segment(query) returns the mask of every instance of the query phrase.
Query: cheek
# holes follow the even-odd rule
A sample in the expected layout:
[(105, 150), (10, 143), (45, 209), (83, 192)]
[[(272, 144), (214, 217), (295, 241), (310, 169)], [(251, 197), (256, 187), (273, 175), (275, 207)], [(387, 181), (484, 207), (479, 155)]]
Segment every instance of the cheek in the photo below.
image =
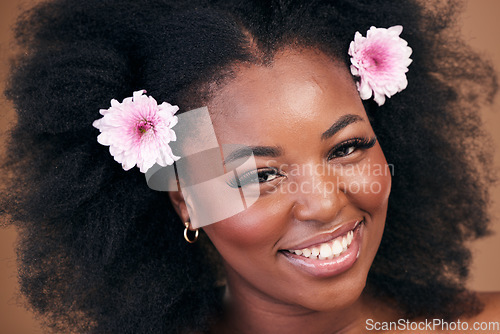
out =
[(365, 211), (373, 215), (377, 215), (381, 214), (385, 217), (391, 187), (392, 173), (392, 169), (387, 164), (384, 156), (379, 146), (373, 149), (372, 154), (355, 166), (350, 174), (344, 173), (343, 181), (345, 185), (345, 191), (349, 198), (350, 202)]
[(277, 237), (282, 234), (286, 226), (287, 215), (283, 206), (280, 202), (271, 200), (265, 200), (259, 199), (259, 201), (244, 211), (214, 224), (204, 227), (205, 231), (221, 254), (226, 250), (237, 249), (257, 249), (260, 253), (265, 252), (273, 251), (272, 246), (276, 243)]

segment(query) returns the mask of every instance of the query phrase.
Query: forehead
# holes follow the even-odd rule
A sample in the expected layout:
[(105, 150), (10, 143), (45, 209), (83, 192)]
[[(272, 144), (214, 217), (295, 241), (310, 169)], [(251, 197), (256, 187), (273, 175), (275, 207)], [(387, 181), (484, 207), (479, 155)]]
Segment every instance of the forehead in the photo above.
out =
[(276, 56), (272, 64), (267, 66), (252, 65), (238, 68), (234, 79), (220, 89), (208, 105), (217, 138), (223, 143), (234, 143), (251, 145), (268, 144), (279, 137), (296, 136), (303, 129), (322, 132), (344, 114), (356, 114), (366, 119), (366, 115), (354, 82), (346, 66), (333, 61), (323, 54), (312, 50), (302, 50), (300, 51), (286, 51)]

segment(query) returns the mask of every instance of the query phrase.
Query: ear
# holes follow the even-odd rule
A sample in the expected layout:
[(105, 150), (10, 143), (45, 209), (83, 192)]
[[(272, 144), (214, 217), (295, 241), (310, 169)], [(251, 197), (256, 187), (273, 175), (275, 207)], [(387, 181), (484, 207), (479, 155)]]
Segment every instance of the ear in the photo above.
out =
[(187, 206), (188, 205), (185, 200), (181, 191), (169, 191), (169, 196), (174, 208), (179, 216), (183, 222), (189, 221), (189, 214)]

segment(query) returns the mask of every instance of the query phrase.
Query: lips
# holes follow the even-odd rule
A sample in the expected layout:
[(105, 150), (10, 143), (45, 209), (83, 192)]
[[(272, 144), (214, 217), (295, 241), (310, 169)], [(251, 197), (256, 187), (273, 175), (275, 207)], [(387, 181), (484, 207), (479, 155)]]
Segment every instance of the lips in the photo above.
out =
[(332, 241), (325, 242), (311, 248), (306, 248), (298, 250), (289, 250), (290, 253), (293, 253), (307, 258), (323, 260), (324, 259), (332, 259), (339, 256), (348, 249), (351, 244), (354, 237), (354, 231), (356, 231), (356, 228), (344, 235), (336, 238)]
[(295, 245), (288, 247), (284, 248), (284, 250), (299, 250), (307, 248), (311, 249), (315, 247), (315, 246), (319, 248), (320, 244), (324, 243), (329, 242), (343, 235), (346, 235), (349, 231), (353, 231), (359, 224), (363, 222), (362, 218), (357, 220), (354, 220), (342, 225), (338, 227), (334, 230), (330, 232), (323, 233), (317, 236), (308, 239)]
[[(346, 224), (333, 232), (326, 235), (321, 235), (302, 243), (298, 244), (299, 248), (303, 245), (310, 245), (300, 249), (283, 250), (279, 252), (286, 260), (290, 264), (296, 269), (310, 275), (318, 277), (329, 277), (337, 275), (347, 270), (352, 267), (359, 257), (365, 224), (361, 219), (352, 223)], [(346, 244), (337, 245), (343, 238), (347, 238)], [(323, 242), (318, 243), (318, 240), (326, 240)], [(331, 247), (328, 251), (327, 247)]]

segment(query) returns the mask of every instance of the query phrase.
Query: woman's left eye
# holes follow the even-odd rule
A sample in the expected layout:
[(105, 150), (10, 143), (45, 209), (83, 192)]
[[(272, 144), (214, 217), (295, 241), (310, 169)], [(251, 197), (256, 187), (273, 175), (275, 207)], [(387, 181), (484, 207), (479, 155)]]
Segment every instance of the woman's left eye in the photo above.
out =
[(261, 168), (263, 169), (254, 170), (243, 174), (239, 176), (237, 180), (232, 179), (226, 183), (233, 188), (240, 188), (247, 185), (256, 184), (261, 184), (271, 182), (283, 175), (275, 168)]
[(330, 152), (327, 159), (341, 158), (342, 157), (348, 156), (354, 152), (359, 149), (366, 149), (370, 148), (374, 146), (376, 142), (376, 137), (370, 138), (372, 139), (366, 138), (356, 138), (350, 139), (335, 146)]

